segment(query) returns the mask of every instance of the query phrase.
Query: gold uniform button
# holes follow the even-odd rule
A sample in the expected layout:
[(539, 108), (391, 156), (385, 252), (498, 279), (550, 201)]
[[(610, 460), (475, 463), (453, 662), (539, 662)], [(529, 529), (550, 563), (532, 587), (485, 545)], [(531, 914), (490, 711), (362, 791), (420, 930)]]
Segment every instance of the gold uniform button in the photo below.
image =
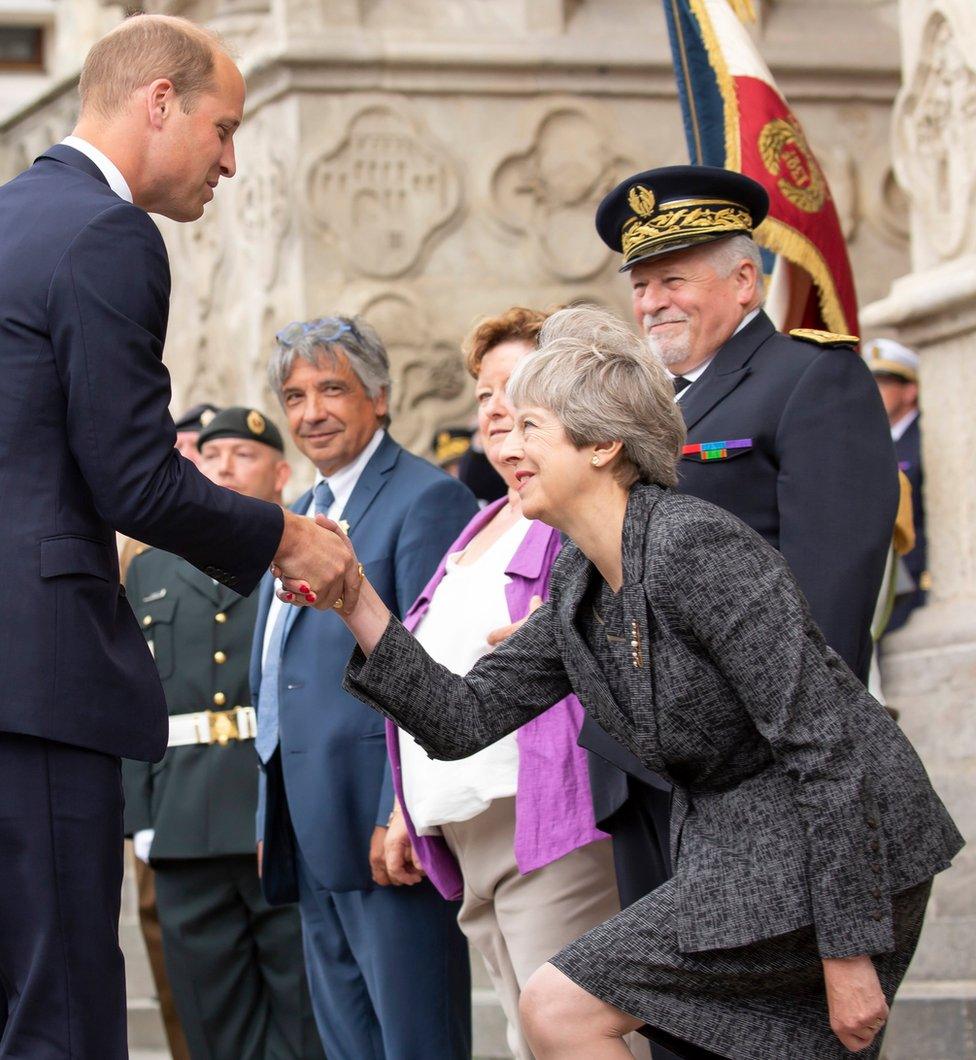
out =
[(222, 651), (215, 652), (213, 658), (216, 664), (222, 664), (226, 662), (227, 658), (226, 654)]
[(152, 623), (152, 617), (149, 615), (145, 615), (142, 621), (143, 626), (146, 627), (150, 626)]
[(222, 624), (227, 621), (227, 615), (223, 612), (218, 612), (214, 617), (215, 622)]
[(223, 707), (226, 703), (227, 699), (226, 695), (222, 692), (216, 692), (213, 697), (213, 701), (215, 705)]

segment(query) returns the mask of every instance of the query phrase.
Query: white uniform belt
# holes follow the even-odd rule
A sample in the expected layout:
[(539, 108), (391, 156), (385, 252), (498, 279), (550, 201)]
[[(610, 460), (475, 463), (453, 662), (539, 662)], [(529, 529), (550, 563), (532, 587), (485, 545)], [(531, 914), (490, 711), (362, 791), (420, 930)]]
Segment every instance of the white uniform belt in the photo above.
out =
[(216, 743), (223, 746), (232, 740), (254, 739), (256, 735), (256, 712), (252, 706), (239, 706), (227, 711), (210, 711), (170, 716), (168, 747)]

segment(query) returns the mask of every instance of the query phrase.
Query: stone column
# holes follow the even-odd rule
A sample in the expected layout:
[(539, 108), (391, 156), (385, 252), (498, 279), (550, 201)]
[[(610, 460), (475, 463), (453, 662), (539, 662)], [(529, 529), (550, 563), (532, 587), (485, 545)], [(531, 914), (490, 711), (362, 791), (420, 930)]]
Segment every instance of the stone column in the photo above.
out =
[(976, 12), (970, 0), (901, 0), (903, 87), (896, 102), (893, 123), (893, 149), (896, 177), (910, 200), (912, 272), (895, 282), (888, 297), (863, 309), (862, 325), (874, 332), (892, 331), (921, 354), (920, 380), (929, 558), (933, 586), (929, 606), (915, 613), (907, 627), (890, 637), (883, 662), (885, 691), (927, 767), (935, 785), (970, 843), (949, 871), (938, 878), (918, 953), (891, 1019), (885, 1060), (955, 1060), (976, 1055), (976, 701), (976, 476), (976, 78)]

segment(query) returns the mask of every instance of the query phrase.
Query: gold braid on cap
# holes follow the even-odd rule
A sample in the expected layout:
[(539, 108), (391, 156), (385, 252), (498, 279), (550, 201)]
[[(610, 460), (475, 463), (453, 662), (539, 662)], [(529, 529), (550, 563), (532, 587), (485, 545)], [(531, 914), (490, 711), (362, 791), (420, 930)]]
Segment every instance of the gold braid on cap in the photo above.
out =
[(658, 245), (666, 245), (687, 236), (718, 235), (752, 231), (752, 220), (750, 212), (744, 206), (724, 200), (684, 200), (670, 203), (653, 217), (635, 217), (625, 223), (621, 235), (622, 248), (625, 261)]

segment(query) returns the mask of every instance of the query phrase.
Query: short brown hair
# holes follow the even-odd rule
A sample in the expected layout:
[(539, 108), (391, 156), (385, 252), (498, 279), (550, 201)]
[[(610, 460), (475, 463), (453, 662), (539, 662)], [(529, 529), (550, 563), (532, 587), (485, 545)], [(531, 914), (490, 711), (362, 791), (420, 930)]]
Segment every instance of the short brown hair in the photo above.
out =
[(483, 359), (490, 350), (504, 342), (523, 341), (534, 347), (538, 344), (539, 333), (549, 313), (522, 307), (514, 307), (499, 315), (486, 318), (479, 322), (464, 340), (462, 344), (466, 367), (472, 377), (477, 379)]
[(109, 119), (124, 109), (134, 91), (160, 78), (166, 78), (172, 82), (183, 111), (188, 114), (194, 107), (197, 97), (214, 86), (215, 52), (227, 50), (218, 35), (184, 18), (170, 16), (137, 14), (128, 18), (94, 45), (88, 53), (80, 76), (79, 87), (82, 112), (93, 111)]

